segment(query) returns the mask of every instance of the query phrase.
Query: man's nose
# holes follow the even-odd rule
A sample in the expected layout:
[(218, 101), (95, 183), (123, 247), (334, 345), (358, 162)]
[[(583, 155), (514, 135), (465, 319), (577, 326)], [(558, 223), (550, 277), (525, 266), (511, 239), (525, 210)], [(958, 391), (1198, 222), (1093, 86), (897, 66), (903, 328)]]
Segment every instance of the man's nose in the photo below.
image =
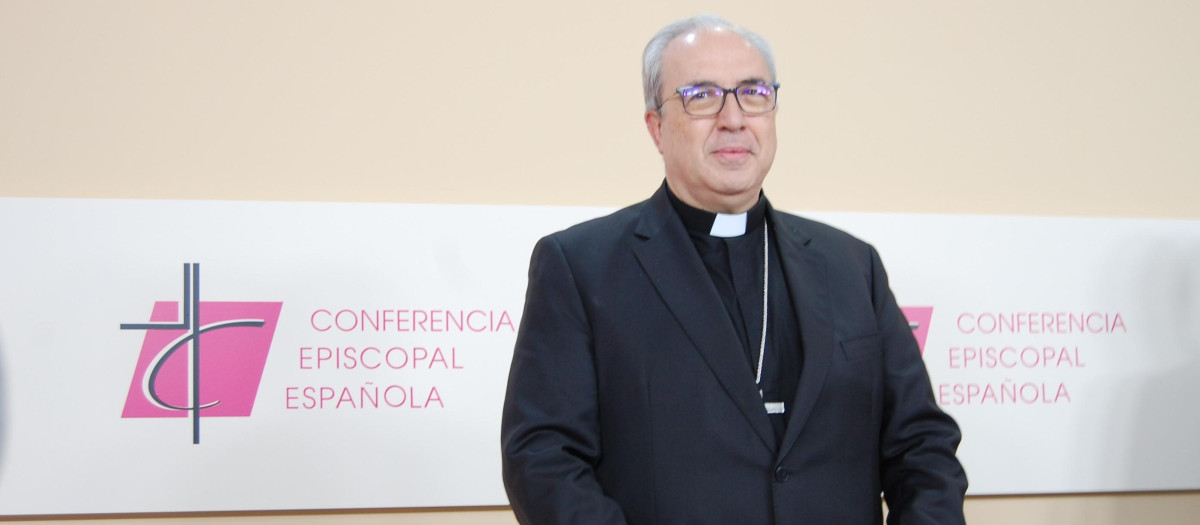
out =
[(725, 95), (726, 99), (720, 112), (716, 115), (718, 126), (725, 129), (738, 130), (744, 128), (745, 118), (746, 117), (739, 104), (734, 93), (728, 91)]

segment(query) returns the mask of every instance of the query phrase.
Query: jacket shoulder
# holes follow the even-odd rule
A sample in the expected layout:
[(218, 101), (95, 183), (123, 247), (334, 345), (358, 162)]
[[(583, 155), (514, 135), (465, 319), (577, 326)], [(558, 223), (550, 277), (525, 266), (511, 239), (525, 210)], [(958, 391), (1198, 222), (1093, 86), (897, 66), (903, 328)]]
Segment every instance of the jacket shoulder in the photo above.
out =
[(579, 223), (544, 237), (541, 242), (552, 241), (565, 248), (578, 248), (607, 245), (631, 234), (640, 219), (643, 208), (647, 205), (647, 201), (643, 201), (618, 210), (609, 214)]
[(873, 249), (870, 244), (847, 232), (825, 223), (788, 213), (775, 211), (777, 229), (781, 227), (805, 240), (817, 248), (829, 248), (838, 247), (852, 251), (869, 250)]

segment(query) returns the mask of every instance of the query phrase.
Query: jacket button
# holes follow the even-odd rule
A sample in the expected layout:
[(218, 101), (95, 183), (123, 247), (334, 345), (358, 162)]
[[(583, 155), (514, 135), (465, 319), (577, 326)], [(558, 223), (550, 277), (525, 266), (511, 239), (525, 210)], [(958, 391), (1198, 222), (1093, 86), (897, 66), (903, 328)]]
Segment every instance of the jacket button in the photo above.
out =
[(778, 467), (775, 471), (774, 476), (775, 481), (782, 483), (787, 481), (790, 476), (790, 472), (782, 467)]

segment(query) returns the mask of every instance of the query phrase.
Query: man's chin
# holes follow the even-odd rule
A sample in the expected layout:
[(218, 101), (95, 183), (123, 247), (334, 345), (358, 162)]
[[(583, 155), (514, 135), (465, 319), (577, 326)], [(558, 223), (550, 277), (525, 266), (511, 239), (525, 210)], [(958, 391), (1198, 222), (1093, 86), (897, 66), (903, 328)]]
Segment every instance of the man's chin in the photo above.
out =
[(718, 187), (721, 192), (732, 196), (748, 192), (757, 192), (766, 176), (762, 176), (755, 170), (744, 169), (742, 170), (723, 170), (723, 172), (717, 174)]

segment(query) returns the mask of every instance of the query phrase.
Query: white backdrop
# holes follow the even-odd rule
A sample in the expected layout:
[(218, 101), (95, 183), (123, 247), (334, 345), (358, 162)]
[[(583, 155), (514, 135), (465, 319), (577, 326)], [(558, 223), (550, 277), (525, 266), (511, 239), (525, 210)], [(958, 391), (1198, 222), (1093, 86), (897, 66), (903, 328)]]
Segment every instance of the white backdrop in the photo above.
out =
[[(521, 309), (529, 250), (539, 236), (609, 210), (596, 208), (46, 199), (0, 198), (0, 409), (0, 515), (91, 513), (505, 505), (499, 474), (498, 424), (511, 348)], [(1200, 420), (1188, 385), (1200, 372), (1200, 221), (820, 213), (808, 215), (854, 232), (880, 248), (901, 305), (933, 308), (924, 353), (940, 403), (963, 425), (961, 454), (976, 495), (1200, 488)], [(147, 323), (154, 303), (182, 301), (184, 262), (201, 265), (200, 302), (210, 312), (229, 302), (282, 302), (250, 417), (201, 417), (202, 439), (194, 445), (189, 417), (122, 417), (147, 332), (120, 329), (121, 323)], [(202, 361), (207, 377), (244, 385), (258, 380)], [(392, 320), (383, 328), (362, 328), (363, 314)], [(459, 329), (454, 317), (472, 319)]]

